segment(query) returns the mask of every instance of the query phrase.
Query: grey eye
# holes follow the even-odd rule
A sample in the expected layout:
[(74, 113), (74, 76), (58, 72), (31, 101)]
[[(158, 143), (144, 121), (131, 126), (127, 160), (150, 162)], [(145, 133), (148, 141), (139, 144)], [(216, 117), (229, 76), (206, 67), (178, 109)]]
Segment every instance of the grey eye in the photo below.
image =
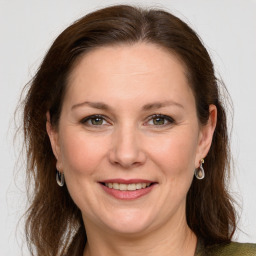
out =
[(90, 121), (92, 125), (102, 125), (104, 120), (102, 119), (104, 118), (95, 117), (97, 118), (91, 118)]
[(151, 116), (148, 122), (149, 125), (158, 126), (162, 126), (174, 123), (174, 121), (171, 117), (164, 115), (159, 114)]
[(93, 115), (94, 116), (89, 116), (81, 120), (81, 123), (88, 126), (99, 126), (107, 124), (107, 122), (103, 116)]
[(164, 125), (166, 123), (166, 119), (162, 117), (156, 117), (151, 120), (153, 120), (153, 124), (156, 125)]

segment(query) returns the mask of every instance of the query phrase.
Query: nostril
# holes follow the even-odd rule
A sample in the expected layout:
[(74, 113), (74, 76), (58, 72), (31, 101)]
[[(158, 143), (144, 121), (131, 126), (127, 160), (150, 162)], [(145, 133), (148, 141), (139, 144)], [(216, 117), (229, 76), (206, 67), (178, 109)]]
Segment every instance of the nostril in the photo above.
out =
[(122, 167), (127, 169), (136, 167), (141, 165), (145, 163), (146, 157), (145, 153), (143, 152), (141, 148), (136, 145), (132, 146), (131, 144), (127, 145), (123, 142), (122, 142), (115, 144), (111, 150), (109, 152), (109, 160), (113, 165), (117, 165), (122, 166)]

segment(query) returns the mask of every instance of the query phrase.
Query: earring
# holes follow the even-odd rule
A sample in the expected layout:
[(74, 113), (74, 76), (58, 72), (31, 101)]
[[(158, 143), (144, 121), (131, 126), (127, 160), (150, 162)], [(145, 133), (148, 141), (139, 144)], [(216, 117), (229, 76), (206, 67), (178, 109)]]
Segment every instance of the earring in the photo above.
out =
[(57, 170), (56, 173), (56, 178), (57, 184), (61, 187), (63, 187), (65, 182), (64, 177), (64, 173), (62, 173)]
[(205, 172), (203, 168), (204, 159), (201, 159), (200, 162), (200, 166), (196, 169), (195, 170), (195, 177), (200, 180), (203, 179), (204, 179), (205, 175)]

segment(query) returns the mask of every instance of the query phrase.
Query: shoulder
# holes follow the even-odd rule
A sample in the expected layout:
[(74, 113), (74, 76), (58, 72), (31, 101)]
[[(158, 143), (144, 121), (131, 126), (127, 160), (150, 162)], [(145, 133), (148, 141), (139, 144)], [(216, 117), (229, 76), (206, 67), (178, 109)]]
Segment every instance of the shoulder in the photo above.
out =
[(206, 249), (207, 253), (206, 255), (219, 256), (256, 256), (256, 244), (242, 243), (235, 242), (231, 242), (231, 243), (223, 245), (217, 245), (211, 248)]
[(205, 247), (203, 241), (199, 239), (198, 242), (196, 251), (195, 256), (256, 256), (256, 244), (245, 243), (231, 242), (227, 244), (218, 244), (213, 246), (207, 247)]

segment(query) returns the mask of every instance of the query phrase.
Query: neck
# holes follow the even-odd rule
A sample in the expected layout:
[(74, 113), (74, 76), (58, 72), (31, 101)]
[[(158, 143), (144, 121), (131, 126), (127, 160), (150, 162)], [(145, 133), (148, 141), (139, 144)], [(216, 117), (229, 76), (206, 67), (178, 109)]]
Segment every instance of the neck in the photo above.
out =
[(106, 231), (102, 232), (95, 227), (91, 228), (86, 224), (87, 236), (87, 244), (84, 251), (84, 256), (126, 256), (130, 255), (139, 256), (145, 255), (150, 256), (156, 255), (167, 256), (174, 256), (178, 255), (189, 256), (193, 256), (195, 252), (196, 248), (197, 239), (195, 235), (188, 226), (184, 217), (177, 220), (167, 223), (162, 227), (135, 235), (133, 234), (128, 235), (116, 234), (110, 231)]

